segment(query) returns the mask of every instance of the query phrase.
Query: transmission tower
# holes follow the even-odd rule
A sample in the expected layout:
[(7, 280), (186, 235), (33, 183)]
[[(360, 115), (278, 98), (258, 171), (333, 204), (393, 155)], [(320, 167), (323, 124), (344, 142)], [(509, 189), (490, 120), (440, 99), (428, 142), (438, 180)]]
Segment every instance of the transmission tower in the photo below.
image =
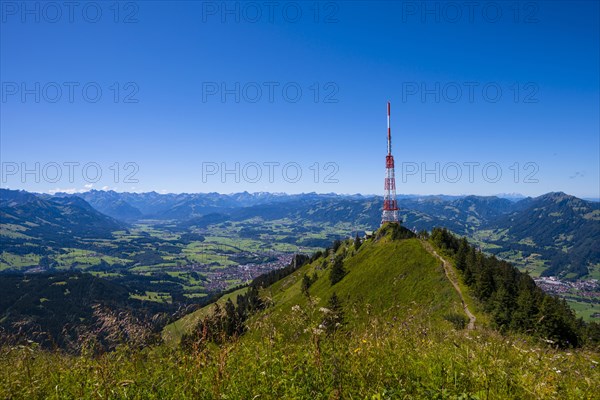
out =
[(386, 171), (384, 187), (384, 200), (382, 218), (382, 224), (389, 222), (398, 223), (398, 209), (396, 197), (395, 172), (394, 161), (391, 149), (391, 139), (390, 116), (390, 101), (387, 104), (387, 144), (386, 167)]

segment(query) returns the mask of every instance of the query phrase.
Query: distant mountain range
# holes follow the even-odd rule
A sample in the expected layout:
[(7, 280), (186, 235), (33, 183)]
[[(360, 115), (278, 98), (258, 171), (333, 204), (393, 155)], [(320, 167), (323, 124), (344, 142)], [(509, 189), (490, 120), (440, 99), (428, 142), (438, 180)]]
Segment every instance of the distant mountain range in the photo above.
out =
[[(87, 192), (74, 194), (57, 193), (53, 196), (41, 195), (47, 197), (78, 197), (82, 198), (99, 211), (114, 218), (126, 221), (133, 221), (141, 219), (187, 219), (213, 213), (230, 212), (235, 209), (279, 203), (297, 202), (302, 203), (327, 200), (356, 200), (363, 201), (380, 198), (378, 196), (357, 194), (353, 195), (325, 194), (308, 193), (304, 194), (293, 194), (260, 192), (252, 193), (244, 192), (231, 194), (203, 193), (160, 194), (156, 192), (136, 193), (91, 190)], [(398, 195), (399, 200), (411, 204), (440, 204), (467, 198), (486, 198), (494, 200), (503, 200), (507, 204), (524, 199), (523, 195), (512, 193), (489, 197), (479, 196), (432, 195), (425, 196), (417, 195)]]
[(18, 254), (32, 253), (41, 254), (45, 247), (68, 247), (77, 244), (86, 239), (112, 239), (112, 232), (126, 228), (126, 224), (102, 213), (94, 208), (82, 198), (76, 197), (59, 197), (39, 196), (26, 192), (0, 189), (0, 216), (2, 245), (0, 250)]
[(75, 194), (57, 193), (52, 197), (78, 197), (82, 198), (99, 211), (114, 218), (126, 221), (134, 221), (140, 219), (187, 219), (217, 212), (228, 212), (235, 209), (260, 205), (281, 203), (299, 200), (304, 201), (331, 198), (363, 198), (363, 196), (341, 196), (334, 194), (315, 194), (315, 193), (292, 195), (281, 193), (270, 193), (264, 192), (252, 193), (244, 192), (232, 194), (204, 193), (190, 194), (186, 193), (178, 194), (160, 194), (156, 192), (138, 193), (120, 193), (112, 191), (102, 191), (92, 190), (87, 192)]
[(543, 259), (550, 260), (549, 268), (545, 269), (543, 275), (554, 275), (565, 274), (569, 277), (578, 277), (588, 274), (590, 268), (600, 268), (600, 208), (598, 203), (591, 202), (560, 193), (549, 193), (533, 199), (528, 198), (516, 204), (521, 209), (513, 211), (494, 220), (487, 224), (487, 228), (492, 230), (492, 236), (496, 239), (488, 239), (487, 242), (496, 245), (501, 249), (519, 250), (523, 257), (529, 257), (533, 254), (540, 254)]
[[(0, 189), (0, 218), (2, 225), (2, 250), (16, 251), (23, 239), (49, 244), (67, 244), (87, 238), (110, 238), (113, 231), (127, 229), (127, 224), (146, 219), (175, 221), (179, 229), (200, 228), (227, 221), (242, 221), (254, 218), (266, 220), (291, 219), (301, 226), (305, 222), (334, 224), (344, 222), (376, 229), (380, 223), (382, 198), (377, 196), (324, 194), (309, 193), (295, 195), (245, 192), (227, 195), (215, 193), (197, 194), (122, 193), (95, 190), (78, 194), (37, 195), (21, 191)], [(419, 230), (442, 226), (479, 244), (487, 251), (512, 261), (521, 267), (537, 263), (545, 275), (558, 275), (575, 278), (587, 275), (594, 269), (600, 270), (600, 204), (584, 200), (562, 193), (550, 193), (534, 198), (502, 198), (495, 196), (399, 196), (400, 215), (406, 228)]]

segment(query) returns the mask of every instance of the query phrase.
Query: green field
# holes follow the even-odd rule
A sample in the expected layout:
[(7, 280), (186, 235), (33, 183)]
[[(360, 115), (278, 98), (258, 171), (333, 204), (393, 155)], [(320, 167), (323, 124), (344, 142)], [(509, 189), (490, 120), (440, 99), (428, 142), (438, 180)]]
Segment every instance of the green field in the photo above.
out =
[(118, 263), (128, 263), (130, 260), (110, 256), (87, 250), (68, 248), (61, 249), (66, 253), (57, 255), (54, 259), (58, 265), (54, 268), (58, 270), (66, 270), (74, 268), (84, 270), (92, 266), (97, 265), (103, 260), (110, 265)]
[(168, 293), (146, 291), (144, 295), (141, 295), (131, 294), (130, 297), (136, 299), (146, 301), (152, 301), (162, 303), (171, 303), (172, 301), (171, 295)]
[(600, 304), (596, 303), (591, 303), (575, 300), (577, 299), (567, 298), (567, 301), (570, 307), (576, 312), (578, 316), (582, 317), (586, 321), (591, 321), (600, 322), (600, 317), (592, 318), (592, 314), (596, 314), (600, 316)]
[(17, 255), (10, 253), (2, 252), (0, 256), (0, 270), (4, 270), (12, 268), (19, 269), (24, 267), (37, 266), (41, 257), (39, 255), (33, 254)]

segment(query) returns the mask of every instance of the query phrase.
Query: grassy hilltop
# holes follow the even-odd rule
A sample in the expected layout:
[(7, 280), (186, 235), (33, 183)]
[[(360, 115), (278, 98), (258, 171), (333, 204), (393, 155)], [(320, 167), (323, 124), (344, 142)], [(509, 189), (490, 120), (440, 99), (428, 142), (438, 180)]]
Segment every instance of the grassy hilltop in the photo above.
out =
[[(458, 285), (469, 308), (477, 318), (476, 329), (466, 329), (467, 320), (459, 294), (448, 279), (441, 262), (428, 249), (423, 241), (398, 228), (387, 226), (359, 246), (352, 240), (344, 241), (330, 253), (314, 257), (291, 273), (259, 291), (263, 307), (246, 317), (244, 335), (228, 338), (223, 335), (217, 343), (193, 339), (204, 336), (193, 327), (199, 322), (207, 327), (215, 306), (202, 309), (164, 330), (165, 344), (139, 349), (123, 347), (114, 352), (96, 355), (90, 352), (77, 356), (41, 351), (32, 346), (3, 347), (0, 353), (0, 398), (69, 398), (288, 399), (389, 399), (419, 398), (426, 399), (595, 399), (600, 381), (600, 354), (588, 348), (559, 350), (538, 339), (522, 334), (509, 333), (502, 335), (492, 329), (492, 320), (462, 281)], [(185, 337), (187, 347), (178, 346), (182, 333)], [(339, 274), (332, 285), (331, 275), (335, 271)], [(220, 309), (229, 307), (223, 298)], [(229, 296), (233, 301), (240, 292)]]

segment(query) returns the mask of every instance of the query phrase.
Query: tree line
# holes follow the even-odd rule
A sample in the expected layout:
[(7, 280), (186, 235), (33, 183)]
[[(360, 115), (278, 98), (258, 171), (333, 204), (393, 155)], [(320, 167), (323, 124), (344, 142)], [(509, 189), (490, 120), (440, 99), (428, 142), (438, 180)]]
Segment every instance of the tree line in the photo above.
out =
[(430, 238), (432, 242), (445, 253), (454, 258), (456, 267), (460, 272), (464, 282), (481, 304), (484, 311), (490, 314), (493, 326), (501, 332), (509, 331), (520, 332), (543, 338), (560, 347), (579, 347), (586, 344), (597, 346), (600, 342), (600, 324), (594, 322), (586, 323), (580, 318), (578, 319), (565, 300), (545, 293), (535, 283), (529, 275), (520, 271), (509, 263), (492, 256), (485, 255), (482, 251), (469, 244), (466, 238), (458, 238), (444, 228), (433, 228)]

